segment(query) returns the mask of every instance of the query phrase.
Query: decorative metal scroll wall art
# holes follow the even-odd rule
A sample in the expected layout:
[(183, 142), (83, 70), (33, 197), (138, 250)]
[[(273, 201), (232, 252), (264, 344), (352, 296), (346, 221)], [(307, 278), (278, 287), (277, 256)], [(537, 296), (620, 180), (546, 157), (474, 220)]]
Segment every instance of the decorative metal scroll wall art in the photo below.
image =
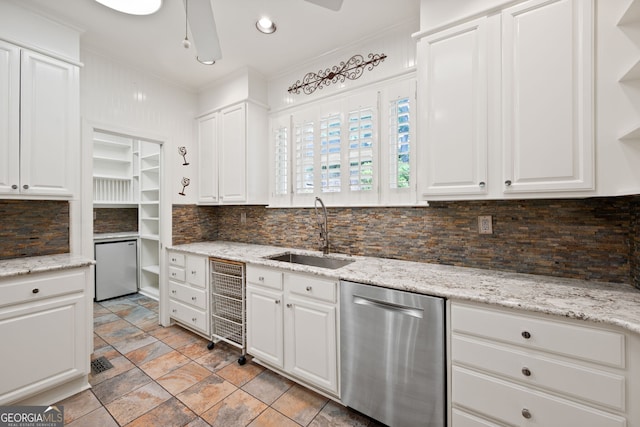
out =
[(367, 60), (361, 55), (354, 55), (347, 61), (326, 69), (318, 71), (317, 73), (307, 73), (302, 80), (298, 80), (288, 89), (288, 93), (297, 94), (301, 91), (306, 94), (312, 94), (317, 89), (321, 89), (325, 86), (340, 82), (345, 82), (346, 79), (355, 80), (359, 78), (363, 73), (366, 68), (369, 72), (387, 57), (384, 53), (380, 54), (374, 54), (370, 53)]

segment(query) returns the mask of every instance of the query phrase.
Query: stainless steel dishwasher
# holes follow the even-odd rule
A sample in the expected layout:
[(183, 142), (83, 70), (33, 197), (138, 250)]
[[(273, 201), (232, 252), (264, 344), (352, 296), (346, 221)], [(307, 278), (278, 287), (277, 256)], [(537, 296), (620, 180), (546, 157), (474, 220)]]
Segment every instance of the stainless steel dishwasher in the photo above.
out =
[(444, 427), (446, 398), (445, 379), (446, 370), (445, 363), (444, 299), (440, 298), (349, 282), (341, 280), (341, 335), (341, 399), (344, 404), (383, 423), (393, 427), (412, 426)]

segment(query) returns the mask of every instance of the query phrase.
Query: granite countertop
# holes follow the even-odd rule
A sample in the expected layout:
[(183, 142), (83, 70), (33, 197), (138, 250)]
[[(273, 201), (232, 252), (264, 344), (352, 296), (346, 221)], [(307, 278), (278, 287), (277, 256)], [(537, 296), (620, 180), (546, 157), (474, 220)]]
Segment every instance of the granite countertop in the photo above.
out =
[(0, 278), (5, 278), (35, 273), (54, 271), (87, 266), (95, 263), (95, 261), (82, 256), (69, 254), (64, 254), (41, 256), (16, 258), (4, 260), (0, 260)]
[(630, 331), (640, 334), (640, 291), (630, 285), (579, 280), (460, 267), (368, 257), (333, 254), (328, 256), (339, 258), (349, 258), (356, 261), (346, 266), (335, 270), (269, 260), (263, 258), (291, 251), (296, 253), (322, 255), (318, 252), (270, 246), (214, 241), (180, 245), (169, 248), (177, 251), (238, 261), (328, 277), (448, 298), (452, 300), (477, 302), (595, 322), (618, 326)]

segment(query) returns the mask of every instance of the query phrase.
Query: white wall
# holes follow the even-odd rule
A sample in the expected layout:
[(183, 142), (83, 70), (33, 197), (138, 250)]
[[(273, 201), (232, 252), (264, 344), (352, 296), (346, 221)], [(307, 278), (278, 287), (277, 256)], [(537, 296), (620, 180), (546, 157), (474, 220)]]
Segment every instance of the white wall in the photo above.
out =
[[(145, 138), (162, 140), (165, 144), (165, 173), (171, 186), (171, 204), (191, 204), (197, 201), (196, 189), (192, 186), (187, 188), (183, 197), (177, 194), (182, 188), (179, 181), (184, 177), (193, 178), (197, 176), (197, 149), (195, 131), (195, 118), (197, 111), (197, 95), (158, 78), (146, 74), (87, 50), (82, 50), (81, 55), (84, 66), (81, 70), (81, 113), (83, 120), (96, 124), (103, 128)], [(182, 166), (183, 160), (178, 151), (179, 146), (187, 146), (189, 166)]]
[(510, 3), (514, 3), (517, 1), (511, 0), (421, 0), (420, 15), (420, 27), (421, 31), (429, 31), (441, 26), (474, 16)]

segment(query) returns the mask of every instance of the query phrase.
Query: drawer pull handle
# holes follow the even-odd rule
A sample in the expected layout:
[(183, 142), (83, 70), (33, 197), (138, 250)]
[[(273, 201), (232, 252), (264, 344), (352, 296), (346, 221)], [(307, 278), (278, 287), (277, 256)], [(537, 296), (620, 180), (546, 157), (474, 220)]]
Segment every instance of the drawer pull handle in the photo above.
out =
[(192, 321), (195, 323), (197, 323), (197, 318), (193, 317), (195, 318), (192, 318)]
[(312, 289), (312, 287), (311, 286), (307, 286), (306, 289), (306, 291), (310, 292)]
[(526, 339), (530, 339), (531, 337), (531, 336), (530, 332), (527, 331), (523, 331), (521, 335), (522, 335), (522, 337)]
[(178, 292), (175, 290), (170, 291), (173, 293), (171, 294), (175, 294), (174, 295)]
[(196, 275), (196, 271), (194, 270), (192, 271), (191, 272), (192, 275)]
[(196, 301), (197, 299), (198, 298), (194, 296), (193, 298), (192, 296), (192, 301)]
[(261, 277), (258, 277), (258, 279), (260, 282), (264, 282), (264, 280), (265, 280), (263, 276), (259, 276)]
[(38, 288), (34, 288), (32, 291), (33, 294), (37, 294), (39, 293), (39, 289)]
[(177, 309), (172, 309), (173, 314), (174, 313), (177, 313)]
[(524, 408), (521, 413), (522, 413), (522, 416), (526, 419), (530, 419), (532, 416), (531, 412), (528, 409)]
[(523, 375), (528, 377), (531, 376), (531, 372), (529, 368), (525, 367), (523, 367), (522, 370), (521, 369)]
[(279, 300), (275, 300), (275, 304), (280, 304), (281, 301)]

